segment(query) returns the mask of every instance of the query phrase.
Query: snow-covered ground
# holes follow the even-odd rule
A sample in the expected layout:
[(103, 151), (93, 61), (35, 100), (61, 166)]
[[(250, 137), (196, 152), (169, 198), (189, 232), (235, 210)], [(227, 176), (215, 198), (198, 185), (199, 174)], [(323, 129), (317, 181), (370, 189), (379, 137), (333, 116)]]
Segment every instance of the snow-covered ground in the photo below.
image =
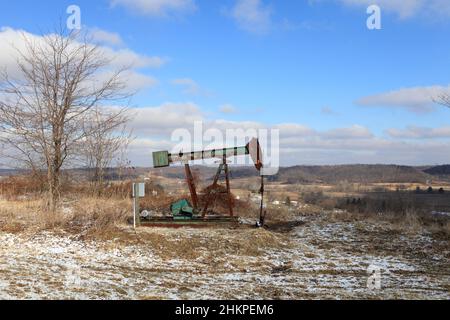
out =
[[(284, 234), (272, 231), (245, 229), (232, 230), (216, 229), (148, 229), (139, 231), (140, 243), (125, 244), (121, 241), (82, 241), (64, 234), (42, 233), (33, 235), (0, 233), (0, 299), (310, 299), (383, 298), (450, 299), (450, 239), (434, 239), (431, 235), (416, 235), (397, 233), (381, 224), (371, 225), (360, 222), (329, 222), (326, 217), (305, 217), (305, 223)], [(368, 287), (369, 267), (378, 271), (380, 289)], [(146, 236), (159, 237), (161, 242), (146, 242)], [(182, 248), (189, 248), (189, 253), (176, 253), (177, 244)], [(262, 245), (265, 238), (271, 241), (267, 246)], [(259, 241), (257, 251), (253, 249), (255, 241)], [(190, 239), (195, 239), (190, 249)]]

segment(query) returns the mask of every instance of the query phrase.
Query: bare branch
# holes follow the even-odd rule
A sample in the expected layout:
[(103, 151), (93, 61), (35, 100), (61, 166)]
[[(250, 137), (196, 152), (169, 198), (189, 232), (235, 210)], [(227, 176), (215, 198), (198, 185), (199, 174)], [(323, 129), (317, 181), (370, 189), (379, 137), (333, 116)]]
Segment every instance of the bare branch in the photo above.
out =
[(120, 145), (121, 134), (127, 135), (119, 130), (128, 120), (123, 109), (114, 110), (101, 107), (107, 104), (119, 105), (132, 94), (126, 92), (126, 84), (121, 77), (129, 68), (111, 69), (111, 60), (106, 58), (100, 47), (87, 41), (80, 41), (79, 33), (66, 33), (63, 29), (58, 33), (49, 34), (37, 40), (22, 34), (26, 49), (22, 51), (16, 49), (19, 57), (17, 61), (20, 77), (13, 80), (4, 69), (0, 74), (0, 142), (8, 152), (8, 157), (35, 170), (44, 168), (47, 172), (50, 199), (50, 203), (53, 209), (59, 195), (61, 170), (67, 163), (84, 155), (81, 146), (92, 146), (104, 142), (107, 146), (101, 148), (102, 156), (100, 167), (104, 167)]

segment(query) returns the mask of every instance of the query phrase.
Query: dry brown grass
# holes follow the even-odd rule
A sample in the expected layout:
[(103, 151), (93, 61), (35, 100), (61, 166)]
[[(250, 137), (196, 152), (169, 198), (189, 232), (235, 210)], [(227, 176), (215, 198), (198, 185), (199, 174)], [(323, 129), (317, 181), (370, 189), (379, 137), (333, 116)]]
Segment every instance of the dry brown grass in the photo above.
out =
[(145, 198), (140, 199), (139, 203), (142, 210), (155, 210), (161, 212), (165, 212), (169, 211), (170, 205), (176, 201), (185, 198), (189, 199), (190, 198), (186, 195), (182, 195), (178, 197), (170, 196), (164, 193), (154, 196), (148, 193)]
[(28, 229), (32, 226), (36, 225), (40, 219), (39, 215), (42, 211), (43, 205), (43, 200), (0, 200), (0, 230), (8, 232), (16, 233)]
[[(82, 179), (79, 181), (69, 174), (65, 172), (61, 177), (61, 187), (60, 191), (63, 196), (68, 197), (78, 196), (89, 197), (95, 197), (100, 196), (103, 198), (126, 199), (131, 197), (132, 181), (113, 181), (106, 184), (99, 194), (98, 190), (94, 188), (93, 184)], [(46, 193), (46, 176), (42, 175), (23, 175), (11, 176), (0, 180), (0, 197), (5, 199), (12, 200), (38, 198), (42, 198)], [(153, 190), (159, 188), (150, 182), (146, 182), (146, 190)]]
[(10, 200), (16, 200), (25, 196), (31, 197), (40, 194), (44, 193), (45, 189), (45, 179), (41, 176), (12, 176), (5, 179), (0, 180), (0, 195), (4, 198)]
[(131, 200), (116, 200), (100, 198), (86, 198), (78, 201), (70, 208), (71, 213), (67, 214), (63, 226), (66, 231), (87, 237), (108, 237), (118, 231), (121, 225), (126, 224), (131, 214)]
[(126, 223), (126, 219), (131, 215), (131, 202), (127, 200), (118, 200), (95, 198), (82, 198), (77, 201), (68, 203), (62, 203), (60, 208), (55, 212), (51, 212), (46, 209), (45, 201), (41, 200), (19, 200), (12, 201), (4, 200), (0, 201), (0, 231), (15, 233), (20, 232), (36, 232), (44, 230), (60, 230), (85, 237), (107, 237), (109, 233), (113, 233), (118, 229), (120, 225)]
[(44, 230), (60, 230), (85, 237), (108, 237), (108, 234), (114, 234), (119, 225), (126, 223), (127, 218), (131, 215), (131, 182), (122, 182), (110, 183), (101, 197), (94, 197), (88, 182), (75, 183), (65, 179), (61, 194), (66, 195), (61, 200), (56, 212), (49, 211), (45, 195), (45, 186), (41, 182), (46, 180), (30, 176), (15, 176), (0, 180), (0, 231), (16, 233), (21, 232), (36, 232)]
[(286, 235), (272, 232), (264, 229), (259, 229), (246, 227), (242, 227), (237, 229), (199, 229), (183, 230), (181, 233), (178, 229), (162, 228), (139, 228), (136, 234), (129, 229), (121, 231), (123, 232), (122, 240), (133, 243), (145, 243), (146, 246), (150, 247), (161, 257), (165, 259), (172, 259), (176, 258), (185, 259), (197, 259), (201, 257), (208, 259), (210, 265), (214, 265), (222, 257), (229, 255), (260, 256), (264, 254), (268, 249), (279, 250), (289, 247), (290, 241)]
[(393, 231), (401, 233), (417, 234), (430, 233), (437, 236), (448, 237), (450, 236), (450, 219), (447, 217), (436, 217), (413, 209), (409, 209), (403, 214), (392, 212), (383, 213), (367, 212), (360, 213), (358, 212), (351, 212), (343, 210), (329, 212), (328, 217), (331, 222), (349, 222), (362, 221), (366, 223), (387, 223)]

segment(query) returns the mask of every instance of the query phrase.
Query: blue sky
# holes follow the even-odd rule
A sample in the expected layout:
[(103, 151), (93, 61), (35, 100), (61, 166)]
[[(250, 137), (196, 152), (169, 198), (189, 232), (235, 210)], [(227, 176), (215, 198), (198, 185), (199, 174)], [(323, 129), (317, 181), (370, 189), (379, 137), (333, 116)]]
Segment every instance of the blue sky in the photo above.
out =
[[(21, 30), (37, 36), (45, 34), (67, 18), (66, 8), (73, 3), (81, 8), (83, 28), (93, 34), (102, 45), (118, 52), (126, 50), (142, 57), (158, 58), (159, 63), (146, 63), (135, 72), (152, 80), (139, 87), (140, 91), (133, 99), (132, 105), (143, 112), (150, 127), (159, 121), (157, 116), (180, 111), (181, 119), (198, 112), (198, 117), (210, 122), (225, 120), (235, 125), (250, 121), (269, 127), (285, 128), (287, 124), (298, 125), (298, 144), (281, 128), (283, 164), (385, 163), (424, 164), (445, 163), (450, 152), (450, 109), (434, 106), (429, 96), (441, 92), (450, 92), (450, 42), (446, 40), (450, 31), (450, 1), (396, 0), (301, 0), (297, 1), (241, 0), (212, 1), (200, 0), (124, 0), (68, 1), (54, 0), (32, 1), (2, 1), (0, 16), (0, 27), (11, 32)], [(146, 123), (134, 123), (138, 137), (132, 158), (142, 166), (151, 150), (170, 146), (170, 130), (145, 130)], [(369, 30), (366, 26), (368, 4), (380, 4), (382, 16), (382, 30)], [(302, 136), (304, 127), (311, 131)]]

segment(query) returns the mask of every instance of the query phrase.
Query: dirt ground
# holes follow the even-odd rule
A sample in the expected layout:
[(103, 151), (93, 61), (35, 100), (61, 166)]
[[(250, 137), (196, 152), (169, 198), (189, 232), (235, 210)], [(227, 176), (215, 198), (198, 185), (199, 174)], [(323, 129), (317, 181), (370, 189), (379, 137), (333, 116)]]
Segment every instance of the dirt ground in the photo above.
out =
[[(15, 233), (0, 233), (0, 299), (450, 299), (450, 240), (447, 235), (397, 231), (386, 223), (336, 219), (336, 213), (322, 213), (317, 215), (301, 216), (288, 224), (274, 225), (268, 230), (254, 229), (247, 225), (237, 229), (140, 229), (136, 234), (128, 226), (123, 226), (126, 241), (120, 238), (106, 241), (81, 239), (61, 232)], [(368, 266), (379, 270), (380, 289), (368, 287)]]

